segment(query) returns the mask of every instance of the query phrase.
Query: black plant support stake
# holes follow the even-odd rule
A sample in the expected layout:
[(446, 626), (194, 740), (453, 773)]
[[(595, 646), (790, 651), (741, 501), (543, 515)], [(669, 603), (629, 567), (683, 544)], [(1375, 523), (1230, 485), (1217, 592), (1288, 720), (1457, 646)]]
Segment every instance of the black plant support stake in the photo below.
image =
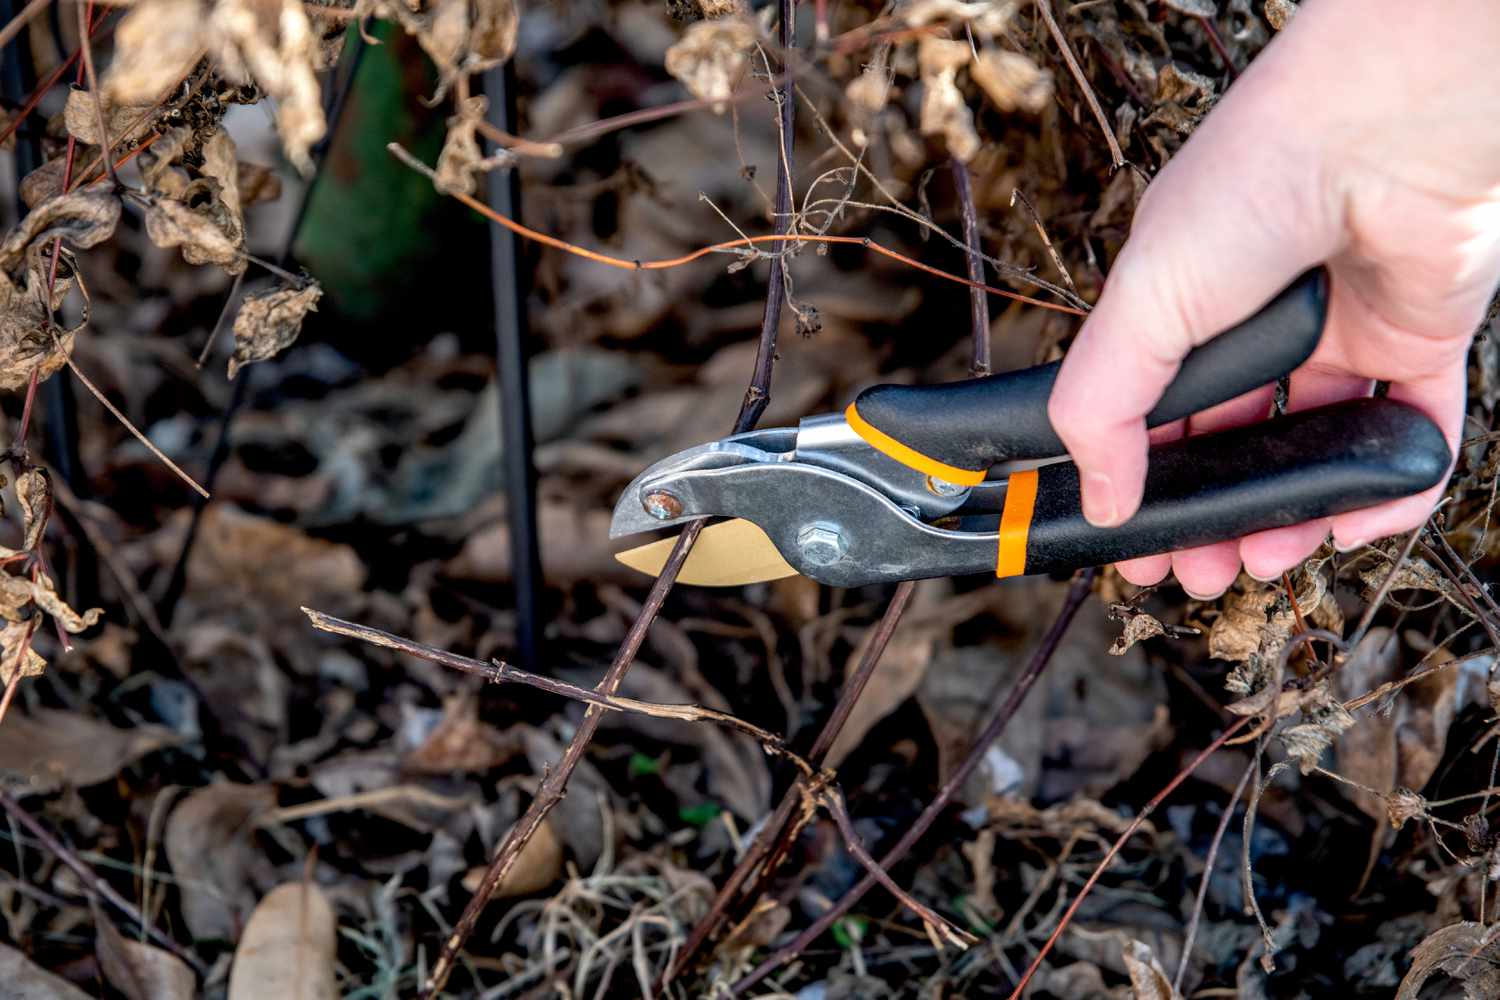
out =
[[(506, 491), (516, 618), (517, 657), (526, 670), (536, 670), (540, 657), (539, 599), (542, 580), (539, 555), (534, 448), (529, 397), (529, 376), (525, 345), (526, 321), (525, 307), (526, 285), (514, 233), (502, 226), (489, 226), (493, 301), (496, 330), (503, 473)], [(516, 120), (514, 68), (512, 60), (484, 74), (484, 87), (489, 98), (488, 120), (498, 129), (512, 134)], [(520, 187), (518, 170), (512, 168), (490, 173), (487, 196), (490, 207), (507, 218), (519, 218)]]

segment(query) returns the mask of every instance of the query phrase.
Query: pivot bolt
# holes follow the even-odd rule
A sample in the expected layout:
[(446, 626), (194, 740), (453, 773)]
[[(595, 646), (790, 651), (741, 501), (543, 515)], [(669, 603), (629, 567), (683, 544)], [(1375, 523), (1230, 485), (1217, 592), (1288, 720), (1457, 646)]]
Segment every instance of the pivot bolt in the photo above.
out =
[(839, 561), (847, 551), (847, 542), (839, 526), (825, 522), (816, 522), (802, 528), (797, 537), (798, 548), (808, 561), (817, 566), (829, 566)]
[(951, 498), (959, 496), (967, 491), (968, 487), (963, 486), (949, 482), (930, 475), (926, 478), (926, 488), (934, 495), (945, 498)]
[(654, 518), (665, 520), (681, 516), (683, 509), (682, 502), (678, 497), (668, 491), (656, 491), (647, 494), (643, 497), (642, 504), (645, 511)]

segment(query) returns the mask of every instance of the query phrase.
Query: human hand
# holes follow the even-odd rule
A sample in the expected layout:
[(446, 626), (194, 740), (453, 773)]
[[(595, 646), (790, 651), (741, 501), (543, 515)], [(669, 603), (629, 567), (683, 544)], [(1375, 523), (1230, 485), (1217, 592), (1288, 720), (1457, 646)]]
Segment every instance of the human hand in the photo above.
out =
[[(1063, 362), (1048, 414), (1080, 470), (1085, 516), (1100, 527), (1120, 524), (1140, 506), (1149, 439), (1144, 420), (1190, 349), (1250, 315), (1307, 267), (1326, 261), (1333, 279), (1328, 316), (1320, 347), (1291, 378), (1289, 408), (1303, 409), (1370, 393), (1376, 380), (1390, 381), (1389, 395), (1424, 410), (1443, 430), (1455, 454), (1463, 419), (1468, 345), (1500, 278), (1500, 81), (1494, 65), (1500, 47), (1500, 4), (1436, 0), (1417, 5), (1389, 0), (1309, 0), (1279, 37), (1258, 57), (1149, 187), (1102, 294)], [(1341, 550), (1415, 527), (1427, 517), (1442, 486), (1417, 497), (1228, 542), (1120, 563), (1119, 572), (1138, 586), (1156, 583), (1172, 570), (1187, 593), (1207, 599), (1226, 590), (1243, 564), (1252, 577), (1272, 579), (1310, 554), (1330, 533)], [(1150, 442), (1252, 422), (1268, 416), (1273, 388), (1269, 386), (1148, 434)]]

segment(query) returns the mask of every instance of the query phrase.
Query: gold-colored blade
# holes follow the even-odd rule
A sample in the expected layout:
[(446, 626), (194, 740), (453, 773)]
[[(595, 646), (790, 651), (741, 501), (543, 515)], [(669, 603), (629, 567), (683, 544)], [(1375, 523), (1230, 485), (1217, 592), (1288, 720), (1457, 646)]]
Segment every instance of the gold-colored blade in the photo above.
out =
[[(796, 570), (786, 562), (764, 531), (752, 522), (742, 519), (733, 519), (707, 526), (700, 534), (676, 580), (680, 583), (702, 586), (735, 586), (778, 579), (798, 574)], [(675, 537), (663, 539), (616, 554), (617, 560), (626, 566), (652, 576), (657, 575), (665, 564), (676, 541)]]

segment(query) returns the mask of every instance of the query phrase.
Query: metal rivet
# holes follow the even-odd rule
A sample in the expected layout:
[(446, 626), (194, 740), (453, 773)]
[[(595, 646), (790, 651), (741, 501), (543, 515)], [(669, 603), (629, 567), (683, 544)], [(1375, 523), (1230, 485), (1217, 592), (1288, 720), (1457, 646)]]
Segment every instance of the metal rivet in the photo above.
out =
[(847, 542), (839, 525), (823, 522), (819, 522), (803, 527), (797, 537), (798, 547), (804, 557), (811, 563), (818, 566), (828, 566), (839, 561), (847, 551)]
[(930, 475), (926, 478), (926, 487), (928, 491), (939, 497), (950, 498), (958, 496), (966, 492), (968, 487), (952, 483)]
[(644, 495), (642, 502), (644, 510), (653, 517), (661, 520), (665, 520), (681, 516), (683, 509), (682, 501), (670, 492), (662, 491), (657, 491)]

